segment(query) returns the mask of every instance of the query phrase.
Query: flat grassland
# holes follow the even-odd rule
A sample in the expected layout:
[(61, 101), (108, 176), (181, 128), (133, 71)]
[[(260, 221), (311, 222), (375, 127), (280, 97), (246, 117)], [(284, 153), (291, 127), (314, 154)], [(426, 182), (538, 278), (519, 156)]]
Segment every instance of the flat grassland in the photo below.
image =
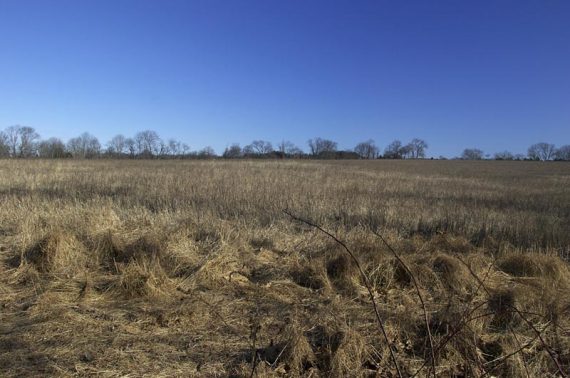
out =
[[(0, 376), (382, 376), (519, 376), (526, 377), (563, 375), (570, 371), (570, 195), (570, 164), (529, 162), (383, 161), (81, 161), (2, 160), (0, 164)], [(283, 210), (316, 224), (343, 241), (359, 263), (365, 278), (347, 250), (320, 230), (286, 214)], [(374, 296), (383, 333), (373, 307), (368, 288)]]

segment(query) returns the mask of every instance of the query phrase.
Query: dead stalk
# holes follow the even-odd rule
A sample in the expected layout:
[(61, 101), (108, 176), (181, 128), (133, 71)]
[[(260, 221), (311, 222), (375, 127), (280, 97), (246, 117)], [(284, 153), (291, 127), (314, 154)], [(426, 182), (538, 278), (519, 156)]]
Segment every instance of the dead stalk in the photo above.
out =
[(379, 232), (372, 230), (373, 234), (377, 236), (391, 252), (401, 265), (406, 271), (411, 278), (423, 310), (424, 320), (426, 327), (430, 344), (430, 348), (432, 367), (434, 378), (436, 375), (436, 359), (434, 351), (434, 347), (433, 338), (431, 331), (429, 317), (427, 309), (425, 303), (415, 276), (404, 261), (400, 257), (398, 254)]
[(290, 217), (295, 220), (317, 229), (332, 239), (338, 244), (342, 246), (354, 262), (358, 269), (369, 294), (372, 303), (376, 318), (383, 336), (389, 348), (391, 358), (397, 372), (399, 378), (403, 377), (391, 343), (389, 339), (382, 320), (380, 316), (378, 308), (368, 276), (366, 275), (354, 253), (348, 248), (346, 244), (333, 235), (316, 224), (292, 214), (292, 213), (285, 209), (283, 212)]

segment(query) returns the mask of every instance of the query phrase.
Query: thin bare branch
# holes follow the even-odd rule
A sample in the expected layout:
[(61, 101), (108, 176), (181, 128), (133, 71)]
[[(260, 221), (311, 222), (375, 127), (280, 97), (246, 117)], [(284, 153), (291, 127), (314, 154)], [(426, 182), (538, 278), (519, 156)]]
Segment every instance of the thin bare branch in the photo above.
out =
[(399, 378), (403, 377), (391, 343), (389, 339), (383, 322), (380, 316), (378, 308), (369, 279), (362, 268), (360, 263), (354, 254), (345, 243), (340, 240), (335, 236), (318, 225), (305, 219), (299, 217), (284, 209), (283, 212), (290, 217), (295, 220), (317, 229), (332, 239), (338, 244), (342, 246), (352, 259), (360, 273), (369, 294), (372, 303), (376, 318), (383, 336), (389, 348), (391, 358), (397, 372)]

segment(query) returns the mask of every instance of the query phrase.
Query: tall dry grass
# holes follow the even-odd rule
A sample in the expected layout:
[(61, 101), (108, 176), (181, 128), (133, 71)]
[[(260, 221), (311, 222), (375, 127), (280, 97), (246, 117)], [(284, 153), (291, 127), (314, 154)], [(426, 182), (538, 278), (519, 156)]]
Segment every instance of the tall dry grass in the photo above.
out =
[[(570, 301), (565, 294), (570, 288), (570, 275), (566, 261), (570, 246), (570, 166), (563, 163), (419, 161), (327, 162), (261, 161), (0, 161), (0, 270), (0, 371), (3, 376), (65, 375), (251, 376), (395, 376), (389, 343), (404, 376), (436, 374), (442, 376), (541, 376), (570, 370)], [(362, 275), (342, 248), (317, 230), (286, 217), (283, 208), (319, 224), (345, 242), (357, 258), (369, 280), (389, 342), (381, 335)], [(395, 256), (372, 232), (380, 231), (399, 256)]]

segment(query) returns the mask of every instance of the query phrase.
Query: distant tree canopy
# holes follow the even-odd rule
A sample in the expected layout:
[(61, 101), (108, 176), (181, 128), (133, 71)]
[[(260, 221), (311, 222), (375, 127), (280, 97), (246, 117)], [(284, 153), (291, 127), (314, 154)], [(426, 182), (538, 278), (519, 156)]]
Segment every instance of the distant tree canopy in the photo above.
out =
[(566, 161), (570, 161), (570, 145), (564, 145), (560, 147), (559, 147), (556, 152), (555, 155), (555, 159), (558, 160)]
[(50, 138), (40, 142), (38, 146), (38, 153), (39, 157), (46, 158), (63, 158), (67, 156), (68, 152), (66, 151), (66, 147), (64, 143), (58, 138)]
[(77, 137), (70, 139), (67, 144), (67, 149), (73, 157), (80, 158), (91, 158), (95, 157), (99, 155), (101, 151), (101, 146), (97, 138), (86, 132)]
[(483, 151), (479, 149), (475, 148), (468, 148), (463, 151), (463, 152), (461, 156), (462, 159), (467, 160), (482, 160), (484, 155)]
[(384, 158), (389, 159), (405, 159), (409, 158), (414, 159), (420, 159), (425, 158), (428, 145), (423, 139), (415, 138), (404, 146), (400, 140), (396, 140), (389, 144), (386, 148), (384, 152)]
[(314, 157), (323, 158), (328, 157), (332, 157), (337, 150), (338, 144), (334, 141), (318, 137), (313, 139), (309, 139), (307, 143), (309, 147), (311, 155)]
[[(259, 139), (254, 140), (242, 148), (237, 142), (228, 146), (219, 157), (211, 146), (198, 150), (192, 151), (189, 145), (174, 138), (162, 139), (155, 130), (143, 130), (130, 137), (120, 134), (115, 135), (103, 146), (96, 136), (86, 132), (65, 142), (56, 137), (42, 139), (32, 126), (13, 125), (0, 132), (0, 158), (73, 158), (90, 159), (95, 158), (202, 159), (222, 158), (229, 159), (269, 159), (280, 159), (289, 158), (312, 159), (422, 159), (426, 157), (428, 144), (424, 139), (414, 138), (406, 144), (396, 139), (385, 147), (383, 153), (374, 140), (370, 139), (360, 142), (352, 149), (339, 149), (337, 141), (319, 137), (312, 138), (307, 141), (307, 152), (290, 141), (284, 140), (275, 145), (270, 141)], [(544, 161), (551, 160), (570, 161), (570, 145), (564, 145), (558, 148), (553, 144), (542, 142), (530, 145), (526, 155), (512, 153), (508, 151), (496, 152), (491, 158), (495, 160), (537, 160)], [(475, 148), (466, 148), (458, 158), (468, 160), (490, 159), (492, 155), (484, 155), (482, 150)], [(438, 159), (446, 159), (441, 155)]]
[(494, 159), (497, 160), (514, 160), (515, 158), (513, 154), (511, 152), (507, 151), (503, 151), (494, 154)]
[(376, 145), (374, 141), (375, 140), (370, 139), (368, 140), (360, 143), (355, 147), (354, 152), (358, 154), (360, 158), (365, 159), (375, 159), (378, 157), (379, 153), (379, 149)]
[(540, 160), (545, 161), (553, 159), (555, 155), (556, 151), (555, 145), (543, 142), (531, 145), (528, 150), (528, 157), (532, 160)]

